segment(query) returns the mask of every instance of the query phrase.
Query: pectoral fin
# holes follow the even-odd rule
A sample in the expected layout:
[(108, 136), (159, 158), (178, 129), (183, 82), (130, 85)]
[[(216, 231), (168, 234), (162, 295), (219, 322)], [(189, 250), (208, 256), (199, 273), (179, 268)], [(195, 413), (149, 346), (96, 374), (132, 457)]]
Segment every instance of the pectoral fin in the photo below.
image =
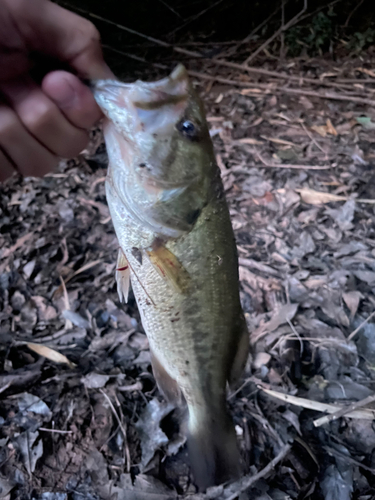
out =
[(158, 245), (151, 250), (145, 251), (155, 269), (161, 277), (167, 281), (173, 288), (173, 289), (179, 293), (184, 293), (187, 289), (189, 284), (190, 278), (187, 272), (174, 254), (162, 245)]
[(118, 254), (117, 264), (116, 269), (116, 274), (115, 274), (117, 285), (117, 290), (120, 302), (124, 301), (126, 304), (128, 300), (128, 296), (130, 285), (130, 270), (128, 262), (124, 253), (120, 247)]

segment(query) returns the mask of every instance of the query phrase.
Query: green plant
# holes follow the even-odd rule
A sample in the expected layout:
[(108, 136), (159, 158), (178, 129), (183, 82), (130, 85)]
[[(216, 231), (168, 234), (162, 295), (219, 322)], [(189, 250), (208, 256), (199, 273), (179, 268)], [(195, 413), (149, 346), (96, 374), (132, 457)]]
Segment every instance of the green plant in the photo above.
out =
[(298, 56), (301, 52), (301, 51), (304, 46), (310, 55), (322, 54), (324, 51), (328, 50), (332, 39), (334, 35), (334, 23), (331, 21), (334, 14), (331, 9), (327, 14), (320, 12), (313, 17), (310, 23), (302, 26), (297, 26), (290, 28), (286, 33), (285, 40), (290, 56)]
[(348, 44), (348, 49), (357, 52), (359, 52), (366, 48), (375, 42), (375, 29), (371, 28), (367, 28), (363, 33), (359, 32), (355, 32), (350, 38)]

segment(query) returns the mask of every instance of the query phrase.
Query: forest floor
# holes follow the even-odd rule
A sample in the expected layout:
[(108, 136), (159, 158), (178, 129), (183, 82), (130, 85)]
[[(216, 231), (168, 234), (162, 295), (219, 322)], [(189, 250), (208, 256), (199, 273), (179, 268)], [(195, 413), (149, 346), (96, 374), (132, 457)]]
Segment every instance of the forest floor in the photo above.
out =
[[(192, 60), (188, 67), (207, 77), (193, 76), (204, 102), (238, 244), (241, 297), (249, 327), (252, 355), (238, 389), (227, 397), (242, 453), (246, 492), (244, 480), (231, 488), (217, 487), (205, 494), (197, 494), (190, 472), (183, 436), (179, 432), (177, 413), (163, 401), (156, 387), (150, 364), (148, 342), (141, 325), (133, 295), (124, 307), (118, 301), (114, 276), (118, 246), (106, 203), (104, 188), (107, 158), (100, 130), (93, 131), (90, 146), (77, 159), (60, 163), (59, 170), (40, 179), (11, 179), (1, 187), (0, 210), (0, 356), (0, 498), (12, 500), (149, 500), (221, 498), (284, 499), (375, 499), (375, 327), (375, 149), (375, 74), (371, 71), (370, 54), (360, 58), (265, 60), (261, 67), (276, 73), (268, 76)], [(151, 77), (146, 66), (136, 76)], [(343, 410), (331, 420), (326, 415)]]

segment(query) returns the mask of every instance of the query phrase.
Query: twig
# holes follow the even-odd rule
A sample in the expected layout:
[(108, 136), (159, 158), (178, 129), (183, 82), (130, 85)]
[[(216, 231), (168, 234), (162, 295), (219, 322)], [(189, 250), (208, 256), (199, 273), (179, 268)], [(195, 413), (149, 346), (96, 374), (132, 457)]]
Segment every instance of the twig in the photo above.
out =
[[(252, 476), (248, 475), (244, 477), (240, 480), (236, 482), (231, 484), (229, 487), (224, 489), (224, 496), (225, 500), (235, 500), (240, 494), (248, 489), (254, 485), (258, 481), (268, 475), (276, 466), (279, 463), (287, 456), (291, 449), (291, 444), (288, 443), (283, 447), (275, 458), (265, 467), (261, 471), (256, 474)], [(233, 493), (228, 497), (226, 496), (226, 492)]]
[(324, 448), (329, 454), (343, 458), (346, 462), (350, 462), (357, 466), (362, 468), (367, 471), (368, 471), (373, 474), (375, 474), (375, 469), (372, 468), (367, 466), (362, 463), (343, 453), (341, 453), (337, 450), (333, 448), (328, 446), (324, 446)]
[(364, 399), (360, 401), (354, 402), (329, 415), (324, 416), (318, 419), (313, 421), (314, 426), (317, 427), (331, 422), (346, 415), (348, 413), (362, 407), (375, 401), (375, 394), (373, 394)]
[(243, 258), (239, 258), (239, 265), (249, 268), (255, 269), (266, 274), (268, 274), (272, 276), (280, 277), (280, 273), (275, 269), (267, 265), (261, 263), (252, 259)]
[(281, 11), (281, 27), (283, 28), (280, 35), (280, 58), (283, 59), (284, 59), (285, 39), (284, 29), (285, 25), (285, 0), (281, 0), (282, 4)]
[(104, 49), (110, 50), (110, 51), (129, 58), (135, 60), (135, 61), (150, 65), (160, 69), (167, 70), (170, 68), (166, 65), (162, 64), (153, 62), (150, 62), (143, 58), (139, 56), (134, 55), (112, 47), (105, 44), (101, 44)]
[(320, 145), (315, 139), (313, 136), (308, 130), (304, 124), (305, 123), (301, 123), (301, 126), (306, 134), (317, 148), (326, 155), (326, 158), (328, 158), (328, 154), (326, 150), (320, 146)]
[(266, 93), (271, 94), (281, 94), (286, 93), (326, 99), (347, 101), (351, 102), (355, 102), (359, 104), (363, 104), (375, 107), (375, 100), (371, 100), (369, 99), (332, 93), (321, 93), (312, 91), (296, 89), (287, 87), (271, 87), (267, 84), (256, 83), (258, 88), (253, 89), (249, 89), (250, 83), (241, 81), (224, 78), (217, 76), (213, 76), (194, 71), (189, 71), (189, 74), (197, 78), (216, 81), (220, 83), (246, 88), (249, 92), (253, 90), (255, 94), (262, 94)]
[[(268, 89), (268, 93), (276, 93), (277, 91), (281, 93), (287, 93), (297, 95), (302, 95), (311, 97), (315, 97), (334, 100), (338, 100), (350, 102), (354, 102), (360, 104), (365, 104), (371, 106), (375, 106), (375, 101), (368, 99), (359, 97), (344, 95), (333, 93), (321, 93), (313, 91), (303, 90), (285, 87), (277, 87)], [(258, 89), (256, 89), (256, 93), (259, 93)]]
[(349, 22), (354, 13), (356, 12), (359, 7), (363, 4), (364, 0), (360, 0), (354, 8), (350, 13), (348, 16), (348, 17), (345, 22), (343, 27), (345, 28), (348, 27)]
[(9, 381), (4, 385), (0, 388), (0, 393), (4, 392), (6, 390), (11, 386), (12, 382), (12, 380)]
[[(342, 406), (324, 403), (295, 396), (264, 388), (260, 385), (258, 385), (259, 389), (271, 396), (283, 401), (288, 404), (292, 404), (310, 410), (323, 412), (334, 413), (344, 408)], [(375, 418), (375, 409), (366, 408), (362, 410), (355, 410), (347, 413), (347, 417), (355, 419), (359, 419), (372, 420)]]
[(141, 381), (138, 381), (133, 384), (125, 386), (118, 386), (117, 388), (120, 392), (124, 392), (139, 391), (143, 389), (143, 385)]
[[(280, 9), (280, 4), (270, 15), (255, 28), (241, 41), (235, 45), (236, 46), (230, 48), (223, 54), (221, 54), (221, 57), (225, 56), (227, 57), (231, 55), (237, 51), (240, 46), (246, 43), (251, 40), (253, 36), (267, 24), (272, 18), (274, 16), (278, 13)], [(285, 4), (288, 3), (288, 0), (285, 0)]]
[(168, 9), (183, 21), (184, 21), (183, 17), (174, 9), (168, 4), (163, 0), (159, 0), (160, 4), (161, 3)]
[(259, 153), (255, 151), (256, 154), (261, 162), (265, 167), (276, 168), (300, 169), (305, 170), (326, 170), (332, 168), (332, 166), (331, 165), (327, 166), (307, 165), (284, 164), (270, 164), (263, 159)]
[(106, 399), (114, 415), (121, 430), (123, 434), (124, 440), (124, 444), (127, 464), (127, 471), (129, 474), (130, 470), (130, 455), (127, 438), (127, 433), (117, 413), (111, 400), (107, 394), (102, 389), (98, 389), (103, 395)]
[[(117, 23), (81, 8), (62, 2), (64, 4), (69, 5), (69, 7), (88, 16), (101, 21), (125, 31), (150, 41), (160, 46), (171, 49), (176, 52), (187, 56), (204, 60), (207, 60), (217, 65), (234, 69), (241, 71), (242, 74), (243, 71), (267, 77), (271, 77), (279, 79), (286, 79), (290, 81), (296, 81), (300, 86), (303, 82), (321, 86), (336, 86), (335, 82), (326, 81), (317, 79), (302, 77), (280, 73), (276, 71), (272, 71), (261, 68), (246, 66), (217, 58), (211, 58), (203, 56), (201, 53), (185, 49), (181, 47), (175, 46), (169, 43), (144, 34), (120, 24)], [(245, 87), (249, 85), (245, 82), (241, 82), (233, 80), (226, 80), (226, 82), (230, 82), (239, 86)], [(362, 102), (365, 104), (374, 103), (371, 101), (367, 100), (367, 102)], [(224, 80), (217, 77), (216, 80), (220, 82)], [(358, 80), (358, 83), (363, 83), (363, 80)], [(135, 59), (136, 55), (131, 57)], [(111, 48), (111, 50), (117, 50)], [(214, 77), (209, 78), (214, 79)]]
[(354, 337), (361, 329), (364, 326), (375, 316), (375, 309), (368, 317), (368, 318), (361, 323), (348, 337), (348, 341), (351, 341)]
[(72, 431), (67, 431), (55, 429), (50, 429), (42, 427), (39, 427), (38, 430), (48, 432), (62, 434), (71, 434), (74, 432)]
[(287, 23), (285, 25), (282, 23), (281, 27), (265, 42), (246, 59), (243, 63), (244, 66), (248, 65), (252, 60), (256, 58), (256, 56), (260, 53), (274, 40), (282, 33), (298, 22), (298, 21), (307, 9), (308, 3), (307, 5), (307, 0), (304, 0), (304, 5), (301, 11), (295, 16)]
[(172, 31), (167, 35), (168, 37), (174, 34), (193, 22), (212, 9), (224, 1), (225, 0), (218, 0), (217, 2), (211, 5), (205, 9), (199, 12), (198, 14), (194, 15), (183, 24)]

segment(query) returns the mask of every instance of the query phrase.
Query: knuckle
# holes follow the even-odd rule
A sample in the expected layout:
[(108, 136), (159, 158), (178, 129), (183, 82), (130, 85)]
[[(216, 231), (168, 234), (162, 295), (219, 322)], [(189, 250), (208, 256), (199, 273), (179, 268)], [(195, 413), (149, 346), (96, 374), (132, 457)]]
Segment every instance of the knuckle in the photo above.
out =
[(92, 22), (88, 20), (84, 19), (82, 19), (82, 31), (85, 37), (91, 42), (95, 42), (99, 43), (100, 39), (100, 34), (98, 30)]
[(1, 105), (0, 110), (0, 139), (6, 140), (12, 138), (16, 135), (18, 126), (18, 122), (17, 118), (15, 114), (11, 109)]
[(19, 111), (20, 117), (22, 121), (27, 128), (34, 133), (43, 130), (46, 126), (54, 121), (55, 117), (55, 112), (54, 107), (47, 102), (40, 100), (35, 100), (22, 107)]

